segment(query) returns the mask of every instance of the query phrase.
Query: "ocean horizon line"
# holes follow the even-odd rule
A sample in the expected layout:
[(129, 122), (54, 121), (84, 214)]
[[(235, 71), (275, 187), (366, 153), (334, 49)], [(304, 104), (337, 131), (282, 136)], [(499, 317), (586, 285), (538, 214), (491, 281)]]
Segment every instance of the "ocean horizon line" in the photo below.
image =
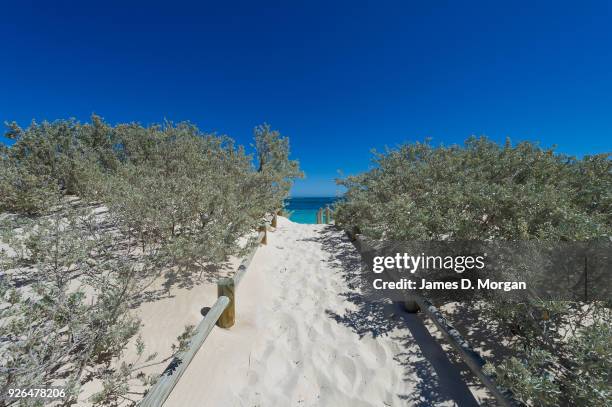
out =
[(317, 198), (321, 198), (330, 199), (330, 198), (334, 199), (338, 199), (342, 197), (342, 196), (322, 195), (301, 195), (299, 196), (289, 196), (285, 199), (291, 199), (308, 198), (313, 199)]

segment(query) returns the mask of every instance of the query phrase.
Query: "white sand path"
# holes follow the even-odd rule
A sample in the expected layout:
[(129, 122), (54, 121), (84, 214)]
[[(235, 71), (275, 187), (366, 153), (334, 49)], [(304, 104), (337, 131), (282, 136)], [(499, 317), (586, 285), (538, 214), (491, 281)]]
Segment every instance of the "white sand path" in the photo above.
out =
[(373, 304), (363, 300), (351, 282), (359, 265), (359, 256), (352, 245), (341, 232), (325, 225), (300, 225), (279, 217), (279, 228), (269, 235), (269, 244), (258, 250), (236, 293), (236, 325), (229, 330), (215, 327), (164, 405), (168, 407), (243, 406), (342, 406), (456, 405), (465, 406), (477, 405), (473, 395), (463, 381), (459, 368), (449, 361), (446, 354), (424, 325), (420, 316), (405, 314), (396, 303)]

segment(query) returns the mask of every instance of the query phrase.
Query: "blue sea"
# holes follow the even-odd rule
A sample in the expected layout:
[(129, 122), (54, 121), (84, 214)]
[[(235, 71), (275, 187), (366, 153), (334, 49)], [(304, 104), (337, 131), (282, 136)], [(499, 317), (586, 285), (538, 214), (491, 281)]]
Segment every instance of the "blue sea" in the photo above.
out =
[(290, 214), (289, 218), (292, 222), (307, 224), (316, 224), (316, 214), (319, 208), (324, 208), (328, 206), (332, 207), (334, 202), (339, 198), (333, 197), (293, 197), (285, 200), (285, 208)]

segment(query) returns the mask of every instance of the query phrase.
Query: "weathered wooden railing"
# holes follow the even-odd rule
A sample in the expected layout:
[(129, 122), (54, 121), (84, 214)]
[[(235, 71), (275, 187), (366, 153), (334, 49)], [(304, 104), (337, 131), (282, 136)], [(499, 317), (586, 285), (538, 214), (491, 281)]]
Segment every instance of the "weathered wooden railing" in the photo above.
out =
[(185, 352), (176, 355), (168, 366), (161, 375), (155, 384), (138, 406), (145, 407), (159, 407), (165, 402), (192, 360), (208, 336), (220, 316), (227, 307), (230, 301), (228, 297), (223, 296), (218, 298), (196, 329), (195, 333), (190, 342), (188, 348)]
[[(491, 393), (502, 407), (520, 407), (524, 405), (513, 397), (514, 396), (510, 390), (497, 386), (496, 382), (494, 377), (484, 372), (483, 368), (486, 363), (485, 359), (476, 351), (470, 347), (469, 343), (462, 336), (444, 317), (440, 311), (428, 300), (421, 296), (417, 295), (412, 298), (418, 305), (421, 311), (425, 313), (434, 323), (441, 332), (445, 338), (459, 354), (461, 358), (471, 370)], [(409, 302), (407, 306), (412, 306)]]
[[(321, 223), (330, 224), (332, 220), (332, 211), (329, 206), (324, 207), (326, 208), (320, 208), (317, 212), (317, 224), (323, 224)], [(323, 215), (324, 217), (324, 223), (323, 220)]]
[[(484, 372), (483, 368), (486, 363), (485, 359), (469, 345), (456, 328), (451, 325), (437, 308), (427, 299), (417, 294), (411, 294), (409, 298), (405, 301), (404, 306), (408, 312), (416, 312), (419, 310), (429, 317), (452, 347), (456, 350), (461, 358), (472, 372), (478, 377), (481, 382), (491, 393), (495, 398), (499, 405), (506, 407), (522, 407), (525, 405), (517, 400), (510, 390), (501, 387), (497, 385), (494, 377)], [(346, 229), (347, 235), (355, 245), (358, 251), (362, 252), (363, 236), (359, 234), (359, 229), (353, 227)]]
[[(256, 245), (242, 261), (233, 277), (221, 279), (218, 283), (218, 298), (197, 327), (186, 350), (176, 355), (154, 385), (139, 404), (140, 407), (158, 407), (162, 406), (197, 353), (216, 324), (223, 328), (228, 328), (234, 325), (235, 319), (235, 289), (244, 276), (260, 244), (267, 244), (267, 224), (260, 227)], [(271, 226), (276, 227), (278, 215), (274, 214), (271, 221)]]
[[(248, 266), (249, 266), (256, 251), (257, 247), (249, 253), (241, 263), (233, 277), (220, 279), (217, 285), (218, 298), (220, 298), (224, 296), (230, 299), (227, 307), (223, 312), (217, 321), (217, 325), (222, 328), (229, 328), (233, 326), (235, 322), (235, 290), (238, 285), (246, 273)], [(267, 244), (267, 226), (263, 225), (260, 229), (258, 239), (258, 244)], [(273, 217), (273, 224), (276, 224), (276, 213)]]

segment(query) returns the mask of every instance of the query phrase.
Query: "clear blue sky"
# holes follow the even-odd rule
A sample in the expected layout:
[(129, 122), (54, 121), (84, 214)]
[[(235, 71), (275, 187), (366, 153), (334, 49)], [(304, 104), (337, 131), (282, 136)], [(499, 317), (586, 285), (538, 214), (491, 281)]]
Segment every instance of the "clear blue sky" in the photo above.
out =
[(248, 145), (253, 126), (266, 121), (291, 138), (293, 155), (300, 160), (308, 178), (294, 186), (294, 195), (334, 195), (338, 169), (349, 175), (369, 168), (370, 150), (431, 137), (435, 143), (459, 143), (472, 134), (488, 136), (497, 140), (539, 140), (543, 146), (558, 145), (558, 151), (579, 155), (612, 150), (612, 2), (404, 1), (398, 2), (262, 1), (184, 3), (180, 1), (155, 2), (37, 2), (3, 2), (0, 11), (0, 118), (26, 125), (34, 118), (38, 120), (73, 117), (85, 121), (93, 111), (112, 123), (130, 121), (151, 122), (190, 120), (204, 130), (227, 134)]

